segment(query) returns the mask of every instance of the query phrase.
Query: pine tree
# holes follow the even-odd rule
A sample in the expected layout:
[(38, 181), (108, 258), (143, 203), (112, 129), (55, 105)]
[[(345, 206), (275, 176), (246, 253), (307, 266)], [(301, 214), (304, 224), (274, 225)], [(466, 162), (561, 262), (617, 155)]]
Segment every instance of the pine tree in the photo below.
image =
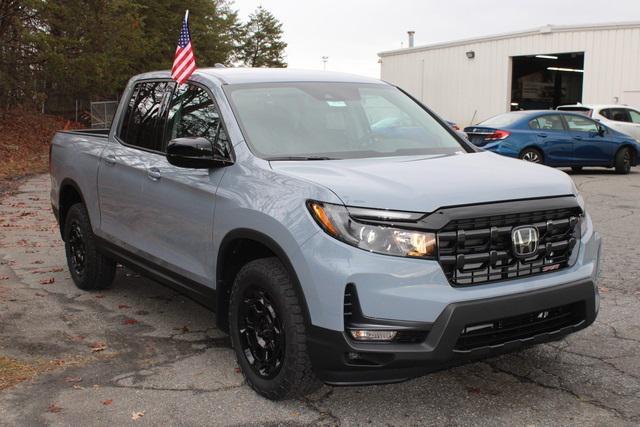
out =
[(260, 6), (251, 14), (247, 23), (242, 27), (243, 33), (236, 57), (243, 65), (251, 67), (275, 67), (282, 68), (288, 66), (284, 59), (287, 43), (282, 40), (282, 25), (275, 16)]

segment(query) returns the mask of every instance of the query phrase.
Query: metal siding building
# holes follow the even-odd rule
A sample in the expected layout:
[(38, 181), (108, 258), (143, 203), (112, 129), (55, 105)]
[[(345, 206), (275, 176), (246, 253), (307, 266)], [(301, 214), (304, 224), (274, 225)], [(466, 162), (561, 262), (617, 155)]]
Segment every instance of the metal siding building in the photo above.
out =
[[(381, 52), (381, 78), (407, 90), (443, 117), (464, 126), (477, 123), (494, 115), (511, 110), (516, 92), (521, 97), (536, 90), (553, 90), (554, 83), (525, 81), (517, 91), (514, 82), (514, 66), (521, 61), (542, 61), (537, 55), (559, 55), (571, 60), (580, 59), (584, 71), (580, 73), (563, 73), (557, 70), (554, 74), (563, 74), (565, 82), (581, 74), (580, 84), (572, 83), (573, 88), (561, 87), (558, 91), (566, 97), (568, 92), (575, 92), (574, 101), (603, 104), (621, 103), (640, 107), (640, 22), (577, 26), (547, 26), (533, 30)], [(549, 74), (547, 67), (537, 75)], [(554, 107), (552, 101), (547, 100), (548, 108)], [(475, 56), (471, 59), (466, 56), (471, 52)], [(519, 103), (514, 102), (515, 110)]]

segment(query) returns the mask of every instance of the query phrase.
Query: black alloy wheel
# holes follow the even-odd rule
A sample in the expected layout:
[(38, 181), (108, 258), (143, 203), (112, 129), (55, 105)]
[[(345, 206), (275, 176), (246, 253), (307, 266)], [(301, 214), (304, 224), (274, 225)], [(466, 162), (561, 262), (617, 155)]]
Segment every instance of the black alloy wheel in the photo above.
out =
[(68, 267), (72, 278), (77, 287), (84, 290), (92, 290), (105, 289), (110, 286), (115, 275), (116, 263), (100, 251), (95, 237), (92, 230), (88, 212), (83, 204), (77, 203), (69, 208), (64, 218), (63, 237)]
[(240, 307), (240, 312), (238, 318), (238, 329), (240, 333), (240, 342), (241, 350), (253, 372), (263, 379), (272, 379), (278, 374), (283, 364), (285, 344), (285, 336), (280, 316), (266, 291), (254, 285), (246, 289), (243, 295), (243, 303)]
[(77, 276), (82, 277), (86, 270), (86, 247), (83, 234), (80, 225), (77, 220), (70, 223), (69, 235), (68, 240), (70, 256), (69, 261), (70, 266)]

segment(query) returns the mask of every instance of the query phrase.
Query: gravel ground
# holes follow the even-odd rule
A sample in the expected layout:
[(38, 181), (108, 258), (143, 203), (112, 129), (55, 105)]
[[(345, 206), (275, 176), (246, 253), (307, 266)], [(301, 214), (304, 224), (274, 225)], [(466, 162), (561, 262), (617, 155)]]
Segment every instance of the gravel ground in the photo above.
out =
[(274, 403), (256, 395), (242, 381), (226, 336), (216, 329), (212, 313), (171, 290), (121, 268), (111, 289), (97, 293), (80, 292), (71, 282), (48, 197), (49, 177), (39, 176), (26, 180), (13, 195), (4, 197), (0, 203), (0, 375), (3, 360), (13, 360), (32, 367), (19, 383), (0, 391), (0, 425), (263, 425), (267, 424), (376, 425), (636, 425), (640, 424), (640, 274), (637, 267), (640, 251), (640, 170), (623, 177), (607, 171), (589, 170), (573, 177), (583, 194), (597, 229), (605, 239), (604, 261), (600, 284), (602, 299), (600, 315), (594, 325), (562, 341), (438, 373), (396, 385), (333, 388), (327, 386), (305, 399)]

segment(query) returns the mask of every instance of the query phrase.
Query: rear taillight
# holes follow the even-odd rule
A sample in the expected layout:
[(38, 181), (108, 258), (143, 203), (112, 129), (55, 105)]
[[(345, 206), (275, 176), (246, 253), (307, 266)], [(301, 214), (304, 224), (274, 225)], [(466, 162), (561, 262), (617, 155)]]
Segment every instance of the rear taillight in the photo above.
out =
[(503, 130), (497, 130), (492, 133), (488, 135), (484, 138), (485, 141), (489, 141), (502, 140), (508, 137), (511, 133), (507, 131)]

